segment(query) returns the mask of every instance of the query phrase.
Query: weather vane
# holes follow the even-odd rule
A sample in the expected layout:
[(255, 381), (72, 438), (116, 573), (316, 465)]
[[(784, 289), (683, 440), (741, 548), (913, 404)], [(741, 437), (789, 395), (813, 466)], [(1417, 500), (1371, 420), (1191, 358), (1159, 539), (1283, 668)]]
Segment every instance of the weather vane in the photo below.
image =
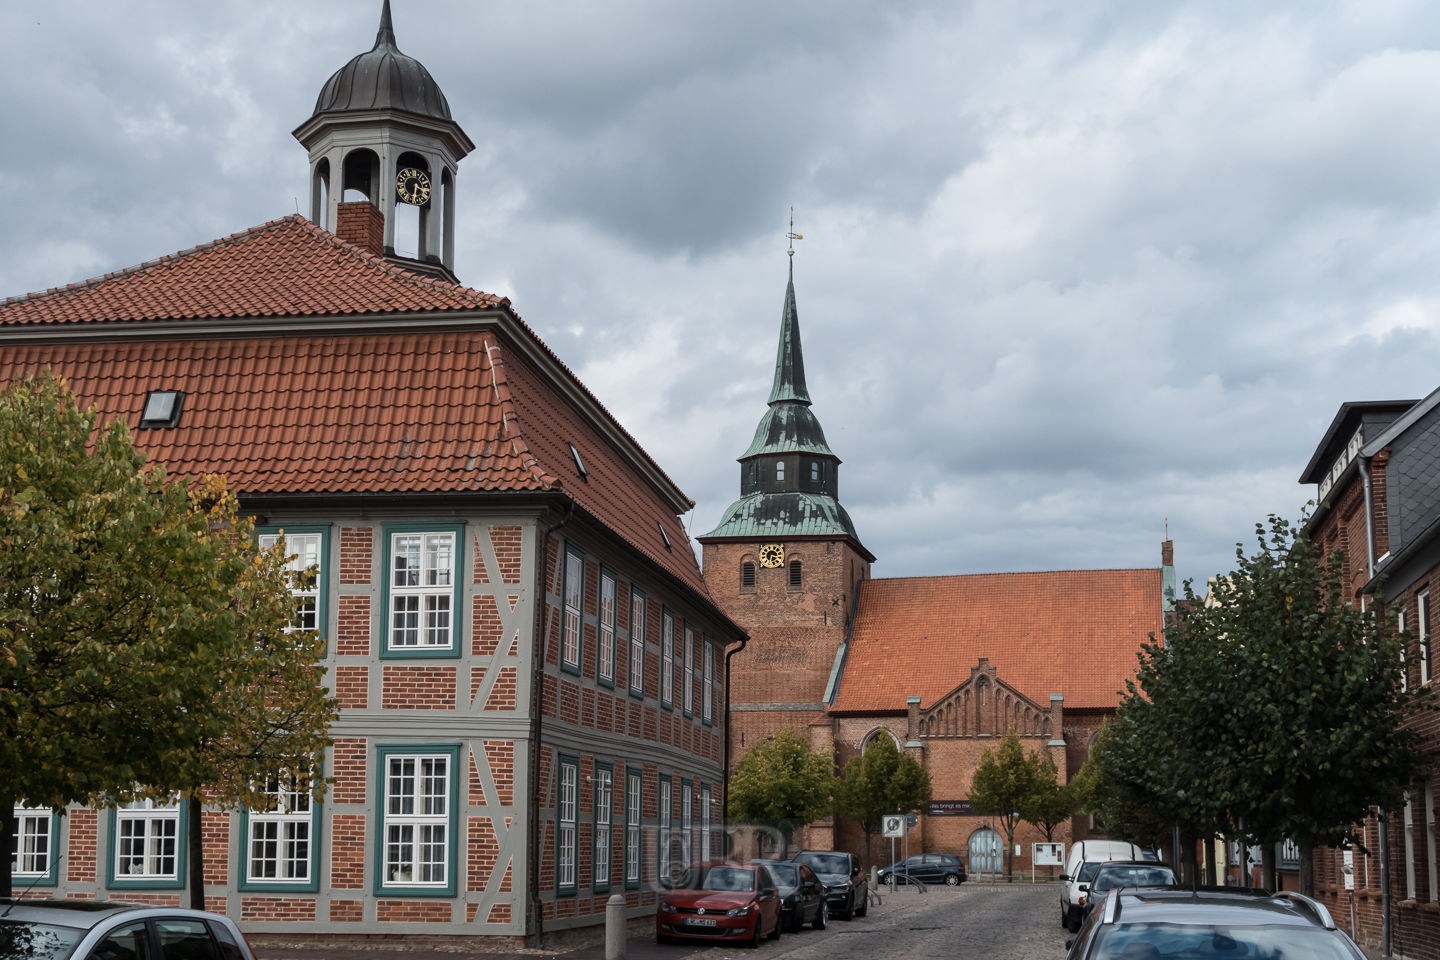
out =
[(789, 256), (793, 258), (794, 253), (793, 242), (796, 240), (802, 240), (804, 236), (794, 232), (793, 227), (794, 223), (793, 218), (793, 205), (790, 214), (790, 229), (786, 236), (790, 242), (789, 248), (787, 252)]

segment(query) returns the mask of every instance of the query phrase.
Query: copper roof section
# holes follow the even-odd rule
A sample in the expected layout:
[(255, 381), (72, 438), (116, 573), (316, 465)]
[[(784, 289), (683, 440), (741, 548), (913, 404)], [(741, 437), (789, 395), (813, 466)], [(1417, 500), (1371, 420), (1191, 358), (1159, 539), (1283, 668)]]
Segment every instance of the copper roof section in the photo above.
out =
[(1115, 708), (1126, 680), (1134, 676), (1140, 645), (1161, 630), (1161, 568), (985, 574), (862, 581), (854, 629), (833, 711), (860, 713), (906, 711), (906, 697), (919, 695), (923, 709), (964, 683), (981, 657), (988, 657), (1001, 679), (1035, 702), (1048, 704), (1050, 694), (1063, 693), (1065, 709)]
[(326, 82), (317, 99), (314, 115), (336, 112), (394, 109), (447, 121), (453, 120), (448, 102), (428, 70), (417, 60), (399, 51), (393, 27), (389, 0), (384, 0), (379, 28), (373, 49), (353, 58)]

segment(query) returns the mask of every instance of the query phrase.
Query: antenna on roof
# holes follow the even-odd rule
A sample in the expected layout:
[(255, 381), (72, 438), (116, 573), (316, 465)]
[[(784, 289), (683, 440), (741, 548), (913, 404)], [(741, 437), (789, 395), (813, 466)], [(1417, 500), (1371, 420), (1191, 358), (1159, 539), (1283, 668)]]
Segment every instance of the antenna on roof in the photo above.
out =
[(787, 253), (792, 259), (794, 254), (793, 241), (804, 239), (803, 235), (795, 233), (793, 229), (793, 205), (790, 210), (790, 214), (789, 231), (786, 236), (790, 243)]
[(1168, 516), (1165, 520), (1165, 539), (1168, 540), (1170, 539), (1168, 533)]

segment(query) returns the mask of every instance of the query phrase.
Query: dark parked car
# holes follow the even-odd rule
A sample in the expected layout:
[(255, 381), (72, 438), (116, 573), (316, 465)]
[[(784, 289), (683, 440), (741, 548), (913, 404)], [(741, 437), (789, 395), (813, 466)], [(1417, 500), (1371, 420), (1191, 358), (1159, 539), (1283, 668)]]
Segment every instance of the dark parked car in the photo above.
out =
[(799, 932), (805, 923), (812, 923), (816, 930), (825, 929), (827, 918), (824, 886), (810, 867), (804, 864), (787, 861), (755, 859), (750, 863), (764, 866), (770, 873), (776, 885), (781, 901), (783, 925), (787, 932)]
[(1335, 924), (1327, 909), (1318, 902), (1295, 893), (1268, 894), (1261, 890), (1243, 891), (1212, 886), (1195, 891), (1180, 889), (1144, 891), (1114, 890), (1086, 920), (1076, 938), (1067, 942), (1068, 960), (1161, 960), (1168, 957), (1301, 958), (1308, 960), (1363, 960), (1363, 954)]
[(1170, 866), (1162, 863), (1141, 861), (1113, 861), (1101, 864), (1092, 878), (1085, 905), (1081, 909), (1083, 918), (1095, 910), (1109, 892), (1119, 889), (1142, 888), (1161, 888), (1177, 885), (1175, 872)]
[(911, 878), (930, 884), (944, 883), (956, 887), (968, 879), (965, 865), (956, 854), (917, 854), (883, 868), (877, 873), (877, 883), (888, 884), (893, 872), (897, 884), (906, 883)]
[(662, 944), (671, 942), (673, 938), (723, 939), (757, 948), (763, 934), (778, 940), (782, 931), (780, 899), (772, 877), (764, 866), (718, 862), (693, 865), (662, 895), (656, 917), (656, 941)]
[(156, 956), (184, 960), (255, 960), (236, 925), (224, 916), (177, 908), (160, 908), (113, 902), (0, 899), (0, 957), (32, 960), (106, 960)]
[(856, 916), (865, 916), (868, 910), (868, 881), (863, 874), (857, 858), (847, 853), (828, 851), (802, 851), (794, 856), (793, 860), (811, 868), (825, 887), (827, 905), (830, 914), (847, 921)]

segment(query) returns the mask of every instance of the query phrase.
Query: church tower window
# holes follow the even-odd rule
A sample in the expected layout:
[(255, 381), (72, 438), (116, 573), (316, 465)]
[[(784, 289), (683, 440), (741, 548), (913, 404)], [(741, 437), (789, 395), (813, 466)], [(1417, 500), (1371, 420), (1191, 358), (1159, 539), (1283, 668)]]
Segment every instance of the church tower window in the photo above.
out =
[(798, 590), (803, 586), (802, 575), (802, 564), (800, 560), (791, 560), (789, 566), (789, 588), (792, 590)]
[(741, 588), (747, 590), (754, 590), (756, 583), (756, 567), (754, 561), (744, 561), (741, 566)]
[(775, 478), (777, 482), (783, 482), (785, 479), (785, 462), (782, 460), (776, 462)]
[(818, 461), (811, 461), (811, 482), (819, 482), (820, 478), (820, 465)]

